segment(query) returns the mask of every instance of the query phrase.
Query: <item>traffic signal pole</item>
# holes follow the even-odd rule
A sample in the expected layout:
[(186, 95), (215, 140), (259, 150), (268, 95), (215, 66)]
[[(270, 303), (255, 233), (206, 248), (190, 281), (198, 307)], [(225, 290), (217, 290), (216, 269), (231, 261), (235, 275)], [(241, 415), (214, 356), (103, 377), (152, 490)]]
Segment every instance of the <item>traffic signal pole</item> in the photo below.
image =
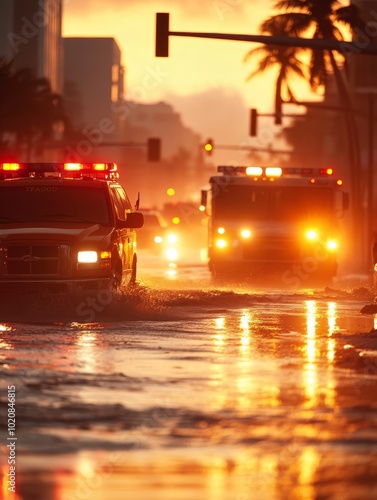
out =
[(377, 43), (365, 43), (365, 40), (361, 43), (326, 39), (314, 39), (286, 36), (253, 35), (199, 32), (170, 31), (169, 24), (169, 13), (156, 13), (156, 38), (155, 53), (156, 57), (169, 57), (169, 36), (182, 37), (205, 38), (261, 43), (264, 44), (308, 48), (315, 48), (325, 50), (335, 50), (346, 55), (351, 54), (362, 54), (377, 55)]

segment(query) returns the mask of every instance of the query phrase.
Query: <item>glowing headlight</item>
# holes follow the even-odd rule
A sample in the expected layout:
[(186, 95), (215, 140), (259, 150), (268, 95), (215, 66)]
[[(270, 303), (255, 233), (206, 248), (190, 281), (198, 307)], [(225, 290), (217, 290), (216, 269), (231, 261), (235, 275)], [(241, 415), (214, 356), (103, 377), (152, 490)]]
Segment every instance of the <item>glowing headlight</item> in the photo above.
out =
[(221, 227), (220, 226), (217, 230), (218, 234), (224, 234), (225, 232), (225, 228)]
[(96, 251), (79, 251), (78, 254), (78, 263), (96, 263), (98, 260), (98, 255)]
[(177, 236), (174, 234), (170, 234), (167, 239), (168, 239), (168, 242), (171, 243), (176, 243), (177, 241)]
[(220, 239), (216, 241), (216, 246), (219, 248), (224, 248), (228, 245), (227, 244), (226, 240), (222, 239)]
[(162, 243), (163, 240), (161, 236), (155, 236), (154, 238), (154, 242), (158, 244)]
[(337, 241), (333, 240), (328, 240), (326, 244), (327, 249), (331, 251), (333, 251), (337, 249), (338, 248), (338, 244)]
[(241, 234), (242, 238), (247, 239), (251, 237), (251, 231), (248, 229), (243, 229), (241, 232)]
[(316, 230), (308, 230), (306, 233), (306, 238), (310, 240), (314, 240), (317, 239), (318, 235)]
[(172, 261), (177, 260), (178, 256), (178, 252), (176, 248), (169, 248), (166, 252), (166, 256), (168, 260)]

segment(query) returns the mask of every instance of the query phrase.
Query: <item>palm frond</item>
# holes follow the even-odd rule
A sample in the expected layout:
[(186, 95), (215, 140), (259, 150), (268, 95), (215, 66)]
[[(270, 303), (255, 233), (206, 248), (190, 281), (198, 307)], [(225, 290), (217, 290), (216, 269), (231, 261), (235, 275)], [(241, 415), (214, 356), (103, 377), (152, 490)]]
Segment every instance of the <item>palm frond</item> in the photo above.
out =
[(260, 26), (260, 32), (275, 35), (300, 36), (303, 33), (309, 30), (313, 22), (313, 20), (310, 15), (303, 13), (289, 13), (285, 14), (279, 14), (264, 21)]
[(245, 55), (243, 59), (243, 62), (246, 62), (251, 58), (255, 56), (267, 56), (269, 51), (268, 50), (267, 46), (261, 46), (251, 50), (247, 53)]
[(350, 6), (338, 8), (335, 12), (335, 18), (337, 22), (341, 23), (350, 27), (350, 28), (354, 28), (358, 27), (364, 29), (365, 23), (361, 17), (359, 8), (352, 4)]
[(274, 7), (276, 9), (289, 10), (293, 9), (302, 10), (307, 10), (307, 2), (304, 0), (279, 0), (275, 2)]

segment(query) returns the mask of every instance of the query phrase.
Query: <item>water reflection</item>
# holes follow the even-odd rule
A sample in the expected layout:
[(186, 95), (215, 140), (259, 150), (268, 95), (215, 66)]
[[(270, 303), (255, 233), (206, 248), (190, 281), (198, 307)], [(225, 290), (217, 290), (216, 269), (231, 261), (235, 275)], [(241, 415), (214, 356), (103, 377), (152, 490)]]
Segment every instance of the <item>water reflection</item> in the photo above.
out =
[(315, 301), (306, 301), (306, 344), (305, 348), (306, 352), (306, 358), (307, 362), (304, 364), (303, 371), (303, 380), (305, 396), (307, 401), (305, 405), (307, 408), (317, 404), (318, 389), (316, 357), (317, 357), (316, 335), (317, 313)]
[[(308, 409), (325, 404), (329, 407), (335, 407), (336, 385), (334, 370), (334, 364), (336, 349), (336, 342), (332, 335), (338, 330), (338, 315), (337, 304), (332, 301), (319, 303), (315, 300), (304, 301), (305, 315), (272, 315), (266, 325), (265, 311), (261, 312), (257, 309), (242, 309), (232, 316), (221, 314), (213, 319), (212, 338), (213, 351), (218, 355), (211, 367), (212, 379), (209, 385), (216, 386), (216, 393), (210, 394), (210, 398), (214, 401), (215, 407), (222, 405), (232, 405), (233, 409), (243, 412), (259, 406), (264, 403), (271, 407), (277, 407), (283, 405), (286, 399), (285, 389), (286, 381), (279, 366), (278, 360), (283, 356), (298, 357), (302, 364), (301, 377), (301, 386), (303, 394), (302, 407)], [(292, 321), (295, 325), (296, 336), (289, 347), (285, 347), (280, 336), (292, 334)], [(262, 362), (269, 355), (269, 364)]]
[[(6, 335), (2, 333), (5, 332), (11, 331), (11, 328), (5, 324), (0, 324), (0, 349), (9, 350), (14, 348), (12, 344), (8, 342), (6, 336)], [(6, 355), (0, 355), (0, 359), (5, 359)]]
[[(305, 408), (310, 408), (314, 407), (320, 403), (324, 397), (327, 406), (333, 407), (335, 403), (335, 386), (334, 369), (335, 349), (336, 345), (332, 335), (337, 329), (337, 314), (336, 303), (332, 302), (327, 303), (327, 310), (325, 313), (319, 311), (317, 303), (312, 300), (306, 302), (306, 344), (305, 348), (306, 362), (304, 365), (303, 378), (304, 390), (306, 398)], [(327, 330), (325, 326), (323, 319), (327, 319)], [(321, 378), (319, 378), (319, 370), (321, 370)], [(325, 361), (325, 368), (323, 368), (323, 361)]]
[(78, 334), (76, 342), (76, 354), (77, 360), (82, 368), (85, 372), (94, 374), (98, 372), (98, 338), (96, 333), (92, 331), (83, 331)]
[(373, 320), (373, 329), (376, 330), (377, 330), (377, 314), (375, 314)]

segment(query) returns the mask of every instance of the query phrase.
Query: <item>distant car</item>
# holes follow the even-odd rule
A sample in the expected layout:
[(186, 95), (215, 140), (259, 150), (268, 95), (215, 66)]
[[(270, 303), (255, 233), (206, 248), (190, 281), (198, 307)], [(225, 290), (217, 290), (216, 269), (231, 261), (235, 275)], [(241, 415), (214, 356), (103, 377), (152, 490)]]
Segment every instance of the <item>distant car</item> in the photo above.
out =
[(151, 210), (147, 210), (139, 209), (143, 213), (144, 219), (144, 226), (140, 229), (140, 233), (138, 235), (138, 249), (146, 249), (159, 252), (162, 248), (162, 243), (163, 243), (167, 226), (166, 222), (158, 211)]
[(160, 255), (169, 260), (176, 260), (178, 253), (176, 247), (177, 241), (177, 237), (169, 228), (167, 223), (159, 211), (155, 210), (140, 209), (144, 217), (144, 225), (138, 232), (138, 249), (143, 250), (147, 250)]

